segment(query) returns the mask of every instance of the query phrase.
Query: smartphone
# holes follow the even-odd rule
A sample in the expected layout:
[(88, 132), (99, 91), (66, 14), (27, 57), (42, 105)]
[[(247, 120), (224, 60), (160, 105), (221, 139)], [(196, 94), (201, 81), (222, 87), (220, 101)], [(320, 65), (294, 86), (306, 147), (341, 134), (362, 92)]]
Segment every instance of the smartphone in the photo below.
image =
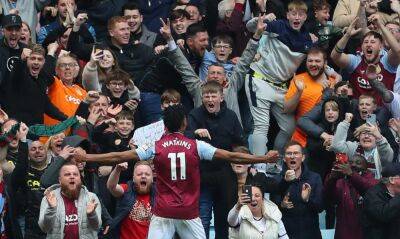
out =
[(248, 194), (247, 195), (250, 199), (251, 201), (252, 195), (252, 186), (250, 185), (244, 185), (242, 191), (244, 194)]
[(336, 156), (336, 161), (341, 164), (349, 163), (348, 162), (348, 158), (347, 154), (343, 153), (336, 153), (335, 158)]
[(377, 126), (375, 125), (377, 125), (376, 122), (376, 116), (375, 114), (371, 114), (367, 117), (366, 122), (369, 123), (371, 125)]

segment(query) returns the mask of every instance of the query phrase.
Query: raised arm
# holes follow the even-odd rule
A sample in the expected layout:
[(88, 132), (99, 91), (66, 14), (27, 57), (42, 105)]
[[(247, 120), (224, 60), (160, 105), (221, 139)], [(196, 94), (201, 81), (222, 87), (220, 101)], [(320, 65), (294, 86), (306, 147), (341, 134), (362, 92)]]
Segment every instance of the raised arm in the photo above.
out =
[(352, 157), (358, 145), (358, 143), (356, 142), (346, 141), (348, 130), (350, 126), (350, 123), (352, 119), (353, 115), (350, 113), (346, 113), (346, 118), (344, 121), (340, 122), (334, 135), (331, 146), (333, 151), (336, 152), (344, 153), (348, 154), (349, 157)]
[(174, 64), (175, 68), (179, 73), (182, 77), (183, 84), (185, 85), (188, 91), (192, 97), (196, 108), (202, 104), (201, 97), (201, 89), (202, 83), (200, 79), (194, 71), (192, 67), (180, 49), (176, 44), (171, 33), (170, 22), (168, 18), (166, 24), (161, 18), (162, 26), (160, 32), (164, 38), (168, 43), (169, 52), (168, 57), (172, 62)]
[(229, 80), (231, 85), (232, 83), (237, 92), (241, 89), (244, 83), (246, 74), (247, 74), (250, 68), (250, 64), (251, 64), (257, 52), (258, 46), (259, 41), (266, 26), (266, 24), (262, 21), (262, 17), (257, 18), (259, 19), (257, 23), (257, 29), (253, 36), (253, 38), (248, 41), (247, 45), (240, 58), (237, 65), (235, 67), (232, 75), (230, 79)]
[(344, 50), (350, 38), (355, 35), (359, 33), (362, 29), (362, 28), (355, 29), (358, 19), (359, 18), (355, 18), (351, 23), (346, 32), (343, 36), (337, 43), (331, 53), (331, 57), (334, 63), (341, 68), (346, 68), (350, 63), (349, 55), (344, 53)]
[(374, 14), (369, 17), (369, 21), (373, 22), (378, 28), (380, 30), (384, 40), (389, 44), (390, 49), (388, 53), (388, 63), (392, 66), (397, 67), (400, 62), (400, 45), (393, 35), (389, 30), (384, 24), (379, 14)]
[(128, 165), (126, 162), (121, 164), (116, 165), (116, 166), (111, 173), (107, 181), (107, 188), (113, 196), (118, 198), (122, 196), (124, 194), (124, 190), (123, 189), (118, 183), (120, 176), (121, 171), (123, 171), (127, 169)]

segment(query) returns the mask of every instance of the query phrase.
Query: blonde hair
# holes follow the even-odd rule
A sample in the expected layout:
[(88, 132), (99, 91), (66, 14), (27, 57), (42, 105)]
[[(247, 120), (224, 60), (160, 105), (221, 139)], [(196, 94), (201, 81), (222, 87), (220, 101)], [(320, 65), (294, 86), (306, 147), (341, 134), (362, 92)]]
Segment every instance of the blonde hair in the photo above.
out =
[(291, 1), (288, 5), (288, 11), (298, 10), (302, 10), (306, 12), (308, 11), (308, 9), (307, 5), (304, 1), (298, 0), (295, 0)]

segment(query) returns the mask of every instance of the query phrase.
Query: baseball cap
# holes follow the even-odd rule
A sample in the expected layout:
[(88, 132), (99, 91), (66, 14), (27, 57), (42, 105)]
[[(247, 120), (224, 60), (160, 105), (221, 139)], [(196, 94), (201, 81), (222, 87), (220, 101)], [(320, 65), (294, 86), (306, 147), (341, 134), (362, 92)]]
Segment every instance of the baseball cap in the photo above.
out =
[(5, 15), (3, 18), (2, 24), (4, 28), (12, 27), (14, 26), (21, 27), (22, 25), (22, 21), (20, 16), (15, 14), (8, 14), (10, 15)]
[(383, 166), (382, 173), (382, 177), (389, 177), (400, 176), (400, 163), (389, 163), (391, 164), (387, 164), (384, 168)]

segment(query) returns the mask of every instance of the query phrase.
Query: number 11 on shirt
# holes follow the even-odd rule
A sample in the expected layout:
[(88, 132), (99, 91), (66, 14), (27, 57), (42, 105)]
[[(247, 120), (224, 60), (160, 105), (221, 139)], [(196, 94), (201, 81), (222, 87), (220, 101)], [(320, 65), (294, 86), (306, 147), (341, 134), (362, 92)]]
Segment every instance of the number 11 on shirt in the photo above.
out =
[(186, 159), (185, 154), (184, 152), (180, 152), (178, 153), (169, 153), (168, 156), (169, 160), (170, 158), (171, 168), (171, 180), (176, 181), (177, 179), (176, 161), (178, 157), (180, 164), (180, 178), (181, 180), (185, 180), (186, 178)]

